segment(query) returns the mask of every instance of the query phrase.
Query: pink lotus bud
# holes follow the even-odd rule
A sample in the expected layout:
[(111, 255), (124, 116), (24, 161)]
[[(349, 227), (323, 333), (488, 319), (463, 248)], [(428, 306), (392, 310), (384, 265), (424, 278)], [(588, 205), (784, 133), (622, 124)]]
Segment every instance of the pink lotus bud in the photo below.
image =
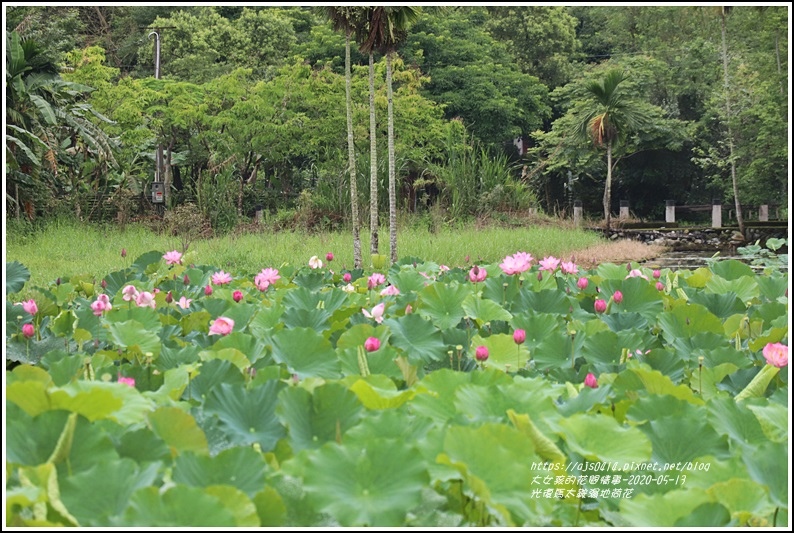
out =
[(135, 379), (130, 377), (124, 377), (119, 375), (118, 379), (118, 383), (126, 384), (127, 385), (131, 387), (135, 387)]
[(489, 356), (489, 353), (487, 347), (481, 345), (476, 348), (475, 353), (475, 357), (477, 361), (483, 362), (487, 360)]
[(593, 389), (598, 388), (598, 385), (596, 377), (593, 373), (588, 373), (585, 378), (584, 381), (584, 385)]
[(518, 329), (514, 331), (513, 338), (515, 343), (520, 345), (524, 343), (526, 339), (526, 333), (524, 329)]
[(188, 285), (190, 284), (190, 280), (187, 274), (185, 274), (183, 278), (183, 283), (184, 285)]
[(469, 280), (474, 283), (481, 282), (485, 280), (487, 276), (487, 272), (485, 268), (480, 268), (476, 265), (471, 268), (468, 275)]
[(621, 291), (618, 290), (614, 292), (613, 296), (613, 300), (616, 304), (620, 304), (621, 303), (623, 299), (623, 295)]
[(631, 263), (627, 263), (626, 266), (627, 271), (631, 271), (632, 270)]
[(780, 368), (788, 365), (788, 346), (778, 343), (768, 343), (763, 350), (763, 355), (768, 364)]
[(594, 303), (594, 308), (597, 313), (603, 313), (606, 311), (607, 305), (606, 301), (601, 299), (596, 299)]
[(377, 351), (380, 347), (380, 340), (376, 337), (368, 337), (364, 343), (364, 347), (366, 351), (371, 352)]
[(343, 276), (343, 281), (346, 283), (350, 283), (352, 279), (352, 275), (348, 272), (346, 272)]
[(126, 257), (127, 253), (126, 248), (122, 248), (121, 253), (121, 257), (124, 258)]
[(658, 291), (662, 291), (666, 288), (665, 287), (664, 283), (660, 282), (660, 281), (656, 283), (656, 288)]
[(542, 281), (543, 277), (542, 271), (538, 271), (537, 277), (538, 281)]
[(59, 276), (56, 280), (56, 284), (58, 287), (61, 283), (61, 279)]
[(170, 303), (169, 304), (173, 302), (173, 298), (172, 291), (168, 291), (168, 292), (165, 299), (166, 303)]
[(411, 305), (409, 303), (407, 306), (406, 304), (405, 313), (406, 315), (411, 314), (413, 311), (413, 309)]
[(22, 332), (25, 337), (29, 339), (33, 337), (35, 333), (35, 329), (32, 323), (27, 323), (22, 326)]
[(108, 288), (107, 287), (107, 281), (104, 279), (102, 279), (100, 283), (101, 287), (104, 289)]
[(23, 310), (32, 315), (34, 315), (38, 312), (38, 308), (36, 303), (34, 299), (31, 299), (23, 302), (22, 303)]
[(233, 294), (233, 299), (234, 301), (239, 303), (243, 298), (243, 294), (240, 290), (236, 290)]
[(589, 283), (588, 279), (584, 277), (582, 277), (577, 280), (577, 286), (580, 290), (584, 290), (588, 287)]
[(334, 255), (332, 252), (328, 252), (326, 255), (326, 261), (330, 262), (333, 261), (334, 257)]
[(659, 269), (655, 269), (652, 274), (653, 278), (658, 279), (660, 278), (661, 274), (660, 270)]
[(213, 291), (211, 285), (207, 285), (204, 290), (205, 295), (208, 296), (212, 295)]

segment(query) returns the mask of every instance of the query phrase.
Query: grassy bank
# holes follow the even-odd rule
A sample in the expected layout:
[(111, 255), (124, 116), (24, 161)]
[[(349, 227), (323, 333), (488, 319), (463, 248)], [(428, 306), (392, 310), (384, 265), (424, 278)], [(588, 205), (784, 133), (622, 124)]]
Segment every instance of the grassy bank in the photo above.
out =
[[(20, 261), (31, 271), (30, 285), (41, 285), (49, 283), (57, 278), (87, 273), (98, 278), (129, 265), (139, 255), (152, 250), (167, 251), (182, 248), (178, 237), (157, 234), (141, 226), (128, 226), (123, 229), (107, 225), (84, 225), (73, 222), (57, 222), (31, 233), (13, 231), (7, 235), (6, 261)], [(539, 259), (548, 255), (567, 258), (574, 255), (585, 259), (586, 251), (605, 245), (605, 241), (593, 233), (551, 225), (511, 228), (489, 226), (460, 229), (445, 229), (435, 232), (409, 227), (398, 233), (398, 249), (400, 257), (411, 256), (451, 266), (464, 266), (476, 263), (492, 263), (518, 251), (528, 251)], [(338, 269), (351, 268), (353, 264), (352, 236), (346, 232), (308, 234), (300, 232), (263, 232), (192, 241), (189, 247), (187, 260), (197, 264), (212, 264), (229, 272), (254, 273), (268, 266), (277, 267), (285, 263), (304, 264), (314, 255), (324, 258), (327, 252), (335, 253), (334, 267)], [(362, 248), (364, 252), (365, 266), (369, 265), (369, 241), (367, 232), (362, 231)], [(380, 252), (388, 255), (388, 230), (380, 234)], [(121, 257), (122, 248), (126, 249), (126, 258)]]

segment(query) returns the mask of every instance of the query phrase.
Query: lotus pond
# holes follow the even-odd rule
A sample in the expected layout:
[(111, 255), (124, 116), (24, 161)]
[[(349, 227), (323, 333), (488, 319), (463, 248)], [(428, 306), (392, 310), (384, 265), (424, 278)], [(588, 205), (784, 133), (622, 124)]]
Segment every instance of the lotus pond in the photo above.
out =
[[(373, 271), (335, 271), (331, 255), (299, 265), (264, 265), (261, 272), (225, 272), (190, 255), (152, 250), (98, 281), (79, 275), (41, 287), (25, 287), (30, 274), (20, 262), (6, 264), (6, 526), (164, 527), (351, 526), (624, 526), (629, 527), (788, 526), (788, 273), (772, 268), (759, 272), (736, 260), (717, 261), (705, 268), (655, 271), (636, 265), (603, 264), (589, 271), (549, 258), (539, 261), (522, 252), (466, 271), (411, 257)], [(23, 288), (35, 297), (23, 302), (13, 297)]]

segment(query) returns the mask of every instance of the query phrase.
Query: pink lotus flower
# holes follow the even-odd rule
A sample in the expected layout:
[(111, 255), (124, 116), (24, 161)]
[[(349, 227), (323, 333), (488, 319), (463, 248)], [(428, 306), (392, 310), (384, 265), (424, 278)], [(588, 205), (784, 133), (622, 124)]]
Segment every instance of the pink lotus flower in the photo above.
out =
[(352, 275), (348, 272), (346, 272), (343, 276), (343, 278), (342, 278), (345, 283), (350, 283), (352, 279)]
[(126, 384), (127, 385), (134, 388), (135, 386), (135, 379), (130, 377), (124, 377), (119, 375), (118, 378), (118, 383)]
[(135, 301), (138, 307), (147, 307), (156, 308), (156, 303), (153, 294), (147, 291), (145, 291), (138, 294)]
[(130, 285), (126, 285), (122, 290), (123, 300), (128, 301), (132, 301), (136, 299), (138, 295), (138, 290), (134, 286)]
[(658, 269), (654, 269), (652, 275), (654, 279), (659, 279), (661, 275), (661, 271)]
[(277, 269), (270, 268), (266, 268), (256, 275), (254, 281), (256, 285), (260, 291), (265, 291), (269, 286), (274, 284), (280, 277)]
[(620, 304), (623, 300), (623, 295), (621, 291), (617, 290), (613, 293), (612, 299), (613, 297), (613, 301), (617, 304)]
[(225, 336), (232, 332), (234, 325), (234, 321), (233, 319), (221, 316), (219, 317), (210, 324), (209, 335), (221, 335)]
[(579, 272), (578, 269), (577, 265), (576, 265), (572, 262), (562, 262), (560, 267), (562, 272), (565, 274), (576, 274)]
[(227, 273), (222, 270), (221, 271), (214, 273), (211, 278), (211, 283), (214, 285), (218, 285), (229, 284), (232, 280), (232, 276), (228, 273)]
[(243, 294), (241, 291), (237, 290), (233, 292), (233, 300), (238, 303), (243, 299)]
[(607, 307), (607, 303), (605, 300), (601, 299), (596, 299), (594, 303), (594, 308), (597, 313), (603, 313), (605, 312)]
[(499, 265), (505, 274), (509, 275), (518, 274), (524, 272), (530, 268), (533, 259), (530, 254), (523, 252), (519, 252), (510, 256), (506, 256), (501, 264)]
[(589, 283), (589, 282), (588, 278), (584, 277), (580, 277), (577, 281), (577, 286), (580, 290), (584, 290), (588, 287)]
[(209, 296), (213, 294), (213, 290), (211, 285), (207, 285), (204, 290), (205, 296)]
[(441, 264), (439, 267), (439, 273), (444, 273), (450, 270), (450, 269), (447, 265)]
[(189, 299), (184, 296), (183, 295), (177, 303), (177, 305), (183, 309), (188, 309), (193, 299)]
[(487, 272), (485, 268), (480, 268), (475, 264), (469, 272), (468, 276), (470, 281), (475, 283), (484, 281), (487, 276)]
[(34, 325), (30, 323), (27, 323), (22, 326), (22, 332), (25, 337), (29, 339), (33, 337), (35, 333), (35, 329)]
[(763, 355), (768, 364), (780, 368), (788, 365), (788, 346), (778, 343), (768, 343), (763, 350)]
[(375, 272), (368, 279), (368, 289), (373, 289), (382, 284), (386, 282), (385, 276), (381, 273)]
[(173, 250), (163, 255), (163, 257), (168, 265), (181, 264), (182, 253), (175, 250)]
[(382, 296), (395, 296), (400, 294), (399, 288), (398, 290), (397, 287), (393, 285), (389, 285), (380, 292), (381, 297)]
[(560, 263), (560, 259), (559, 259), (552, 256), (548, 257), (544, 257), (544, 259), (539, 262), (540, 267), (540, 271), (545, 271), (554, 272)]
[(515, 343), (520, 345), (524, 343), (526, 339), (526, 331), (523, 329), (518, 329), (514, 331), (513, 338)]
[(476, 347), (475, 354), (475, 359), (480, 362), (483, 362), (487, 360), (489, 356), (489, 352), (487, 347), (481, 345)]
[(648, 280), (647, 276), (644, 275), (641, 270), (637, 269), (631, 269), (626, 277), (626, 279), (635, 277), (639, 277), (643, 279)]
[(332, 252), (328, 252), (326, 255), (326, 261), (328, 262), (332, 262), (334, 258), (334, 254)]
[(382, 323), (383, 319), (383, 316), (385, 308), (385, 303), (382, 302), (374, 306), (371, 313), (365, 309), (362, 309), (362, 313), (368, 318), (373, 319), (378, 323)]
[(379, 349), (381, 344), (379, 339), (376, 337), (368, 337), (364, 343), (364, 347), (366, 351), (371, 352), (377, 351)]
[(91, 303), (90, 306), (95, 316), (101, 316), (105, 311), (110, 310), (112, 306), (107, 295), (105, 294), (99, 294), (97, 300)]
[(34, 299), (31, 299), (23, 302), (22, 303), (23, 310), (32, 315), (34, 315), (38, 312), (38, 308), (36, 303)]
[(592, 373), (588, 373), (585, 378), (584, 381), (584, 385), (593, 389), (598, 388), (598, 385), (596, 376)]
[(664, 283), (660, 282), (660, 281), (656, 283), (656, 288), (658, 291), (662, 291), (666, 289)]
[(312, 256), (309, 261), (309, 266), (313, 269), (318, 269), (322, 268), (323, 264), (321, 260), (316, 256)]

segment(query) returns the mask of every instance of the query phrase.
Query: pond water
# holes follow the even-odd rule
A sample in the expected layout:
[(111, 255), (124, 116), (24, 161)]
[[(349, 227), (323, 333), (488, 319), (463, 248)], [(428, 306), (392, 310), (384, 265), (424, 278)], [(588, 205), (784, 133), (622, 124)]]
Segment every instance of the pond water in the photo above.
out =
[[(674, 270), (681, 269), (688, 269), (693, 270), (700, 267), (708, 267), (708, 259), (714, 257), (721, 260), (735, 259), (749, 264), (749, 261), (743, 256), (720, 253), (715, 256), (716, 251), (678, 251), (676, 252), (667, 252), (656, 258), (643, 262), (642, 265), (649, 268), (669, 268)], [(761, 270), (763, 268), (750, 265), (755, 269)]]

